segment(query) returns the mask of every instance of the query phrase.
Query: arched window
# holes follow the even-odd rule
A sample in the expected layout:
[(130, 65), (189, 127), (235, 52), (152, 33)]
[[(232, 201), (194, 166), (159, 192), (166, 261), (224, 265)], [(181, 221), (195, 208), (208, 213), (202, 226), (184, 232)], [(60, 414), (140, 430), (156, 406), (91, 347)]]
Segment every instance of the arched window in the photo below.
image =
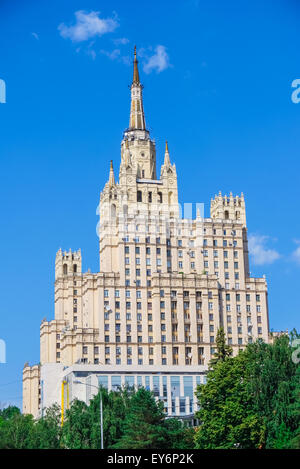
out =
[(160, 204), (161, 202), (162, 204), (163, 200), (162, 192), (158, 192), (158, 198)]
[(240, 211), (236, 211), (236, 218), (237, 220), (240, 219)]
[(226, 209), (225, 214), (225, 219), (229, 219), (229, 213)]
[(77, 273), (77, 264), (74, 264), (73, 267), (73, 272), (76, 273)]
[(142, 202), (142, 192), (141, 191), (137, 191), (137, 202)]
[(151, 203), (152, 201), (152, 192), (149, 192), (148, 195), (148, 202)]
[(67, 275), (68, 271), (68, 269), (67, 264), (64, 264), (63, 267), (63, 274), (66, 275)]

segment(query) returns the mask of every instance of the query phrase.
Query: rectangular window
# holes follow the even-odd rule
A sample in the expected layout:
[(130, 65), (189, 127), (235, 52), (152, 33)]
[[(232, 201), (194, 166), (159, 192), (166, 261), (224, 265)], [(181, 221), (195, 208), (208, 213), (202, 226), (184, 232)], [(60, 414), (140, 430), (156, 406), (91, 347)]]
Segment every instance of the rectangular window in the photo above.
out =
[(107, 389), (108, 387), (108, 376), (99, 375), (98, 377), (98, 381), (99, 387), (102, 387)]
[(116, 391), (120, 389), (121, 387), (121, 376), (111, 376), (111, 386), (113, 391)]

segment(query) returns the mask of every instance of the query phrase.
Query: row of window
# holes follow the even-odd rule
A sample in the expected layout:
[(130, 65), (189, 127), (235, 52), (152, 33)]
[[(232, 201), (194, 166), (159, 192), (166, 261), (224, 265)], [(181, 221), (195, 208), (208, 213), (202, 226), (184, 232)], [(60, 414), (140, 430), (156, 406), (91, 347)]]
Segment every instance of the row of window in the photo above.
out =
[[(202, 331), (198, 331), (197, 336), (197, 342), (199, 343), (203, 343), (203, 340)], [(188, 332), (190, 331), (186, 331), (184, 342), (191, 342), (191, 338), (189, 333)], [(176, 335), (172, 335), (172, 342), (178, 342), (178, 338), (176, 330), (174, 333)], [(112, 341), (117, 343), (121, 343), (121, 339), (119, 335), (115, 335), (115, 340)], [(109, 343), (111, 342), (109, 334), (104, 336), (105, 343)], [(127, 335), (126, 338), (126, 343), (132, 343), (132, 339), (131, 335)], [(137, 339), (137, 343), (141, 343), (145, 342), (142, 336), (138, 336)], [(165, 335), (161, 335), (160, 342), (164, 343), (168, 341), (166, 341), (166, 337)], [(153, 343), (153, 336), (148, 336), (147, 343)], [(214, 337), (211, 341), (213, 343), (214, 341)], [(149, 331), (152, 332), (152, 330)]]
[[(252, 320), (251, 316), (247, 316), (247, 324), (251, 325), (252, 324)], [(227, 323), (231, 323), (232, 322), (232, 318), (231, 315), (227, 315)], [(262, 323), (262, 318), (261, 316), (257, 316), (257, 323), (260, 324)], [(240, 323), (242, 322), (242, 320), (241, 316), (237, 316), (237, 322)]]
[[(255, 296), (256, 302), (260, 302), (261, 296), (260, 298), (260, 294), (256, 294)], [(231, 297), (231, 295), (230, 293), (226, 293), (226, 301), (230, 301)], [(251, 297), (250, 294), (246, 294), (246, 301), (249, 302), (250, 302)], [(241, 295), (240, 294), (236, 294), (236, 301), (240, 301), (241, 297)]]
[[(227, 240), (223, 240), (222, 245), (224, 247), (232, 246), (237, 246), (237, 241), (235, 240), (231, 241), (233, 242)], [(203, 241), (203, 245), (204, 247), (208, 246), (208, 239), (204, 239)], [(218, 247), (218, 240), (213, 240), (213, 247)]]
[[(137, 202), (143, 202), (143, 196), (142, 191), (137, 191)], [(157, 201), (160, 203), (163, 203), (163, 196), (162, 192), (159, 192), (157, 193), (158, 197)], [(148, 203), (152, 203), (152, 192), (148, 192), (147, 199)], [(171, 196), (169, 194), (169, 203), (170, 203), (172, 195), (170, 192)], [(144, 179), (144, 169), (142, 172), (142, 176)]]
[[(175, 290), (171, 290), (171, 298), (176, 298), (177, 296), (177, 291)], [(189, 297), (190, 293), (188, 290), (184, 290), (182, 295), (186, 298)], [(114, 295), (116, 298), (120, 298), (120, 290), (116, 289), (118, 290), (115, 290)], [(124, 295), (128, 298), (130, 298), (131, 294), (131, 290), (126, 290)], [(105, 289), (104, 292), (104, 298), (109, 298), (109, 290)], [(137, 298), (141, 298), (141, 290), (136, 290), (136, 296)], [(202, 297), (202, 292), (200, 291), (196, 291), (196, 297), (198, 298)], [(160, 296), (162, 299), (165, 295), (165, 292), (162, 288), (160, 291)], [(210, 290), (208, 293), (208, 298), (212, 298), (212, 293)], [(150, 291), (148, 291), (147, 294), (148, 298), (152, 298), (150, 297), (152, 296)]]
[[(238, 334), (242, 334), (242, 326), (238, 326), (237, 328), (237, 332)], [(227, 327), (227, 332), (228, 334), (232, 334), (232, 327), (230, 326)], [(248, 326), (247, 331), (249, 334), (252, 334), (252, 325), (250, 326)], [(260, 336), (262, 333), (262, 327), (258, 327), (257, 331)]]
[[(241, 312), (241, 306), (242, 305), (238, 304), (236, 306), (236, 312)], [(231, 306), (230, 304), (226, 304), (226, 311), (229, 312), (231, 311)], [(250, 305), (246, 305), (246, 312), (251, 312), (251, 307)], [(261, 307), (260, 305), (256, 305), (256, 312), (261, 312)]]
[[(213, 253), (213, 257), (217, 258), (218, 257), (219, 257), (219, 250), (215, 250), (214, 248)], [(208, 255), (209, 251), (206, 249), (203, 250), (203, 255), (204, 257), (208, 257)], [(228, 251), (220, 251), (221, 253), (223, 252), (224, 258), (228, 258)], [(237, 258), (238, 256), (238, 254), (234, 256)], [(236, 244), (233, 245), (236, 246)], [(238, 251), (233, 251), (236, 252)]]

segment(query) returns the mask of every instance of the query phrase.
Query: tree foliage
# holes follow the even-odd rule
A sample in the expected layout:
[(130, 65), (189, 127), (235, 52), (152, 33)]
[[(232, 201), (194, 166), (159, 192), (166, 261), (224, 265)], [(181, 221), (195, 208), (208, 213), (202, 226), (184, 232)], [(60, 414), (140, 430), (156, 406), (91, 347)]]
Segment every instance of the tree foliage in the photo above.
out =
[[(143, 388), (125, 388), (113, 391), (102, 388), (104, 447), (114, 449), (186, 449), (249, 448), (300, 449), (300, 370), (297, 353), (292, 340), (299, 337), (295, 331), (291, 335), (278, 337), (272, 344), (266, 344), (260, 341), (249, 345), (233, 358), (230, 347), (226, 345), (224, 330), (218, 332), (216, 353), (210, 365), (206, 384), (199, 386), (196, 393), (200, 408), (196, 415), (200, 422), (197, 429), (188, 427), (177, 418), (166, 418), (162, 402), (156, 400), (153, 393)], [(101, 445), (100, 422), (100, 392), (90, 400), (88, 405), (76, 399), (65, 413), (63, 427), (61, 427), (60, 407), (55, 405), (47, 409), (43, 417), (36, 420), (30, 415), (23, 415), (17, 407), (11, 406), (0, 411), (0, 449), (55, 449), (59, 448), (72, 449), (99, 449)]]
[(224, 361), (228, 357), (232, 355), (232, 349), (226, 342), (226, 338), (224, 330), (223, 326), (222, 328), (221, 326), (218, 330), (216, 338), (216, 350), (213, 357), (210, 362), (210, 367), (212, 367), (218, 363), (220, 361)]
[(249, 345), (235, 357), (228, 356), (216, 361), (208, 374), (207, 384), (198, 387), (197, 395), (200, 406), (197, 416), (200, 420), (200, 425), (196, 434), (195, 440), (197, 448), (282, 448), (297, 447), (299, 441), (300, 411), (299, 365), (292, 360), (293, 349), (289, 336), (282, 336), (274, 340), (274, 344), (266, 344), (260, 341)]

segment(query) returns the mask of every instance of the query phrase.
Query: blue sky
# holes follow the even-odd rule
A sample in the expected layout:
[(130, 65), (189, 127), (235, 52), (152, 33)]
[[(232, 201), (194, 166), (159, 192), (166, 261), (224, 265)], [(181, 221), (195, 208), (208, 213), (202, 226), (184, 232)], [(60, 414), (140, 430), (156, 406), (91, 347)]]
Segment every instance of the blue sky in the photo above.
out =
[(251, 271), (253, 276), (266, 275), (269, 288), (270, 327), (276, 330), (299, 328), (300, 225), (299, 220), (299, 145), (300, 105), (292, 102), (292, 81), (300, 78), (300, 50), (299, 46), (300, 6), (297, 1), (190, 0), (114, 1), (0, 0), (0, 78), (7, 84), (6, 104), (0, 104), (0, 199), (1, 203), (0, 336), (7, 344), (7, 364), (0, 364), (0, 403), (21, 403), (21, 387), (22, 369), (25, 362), (39, 363), (39, 325), (43, 318), (54, 319), (54, 262), (57, 249), (82, 249), (84, 269), (99, 270), (96, 208), (100, 193), (108, 177), (110, 158), (118, 172), (122, 132), (128, 125), (132, 51), (137, 43), (147, 124), (157, 143), (158, 164), (162, 164), (164, 143), (168, 139), (171, 158), (177, 166), (180, 202), (204, 202), (208, 217), (210, 198), (220, 190), (224, 193), (245, 194), (248, 230), (251, 237)]

